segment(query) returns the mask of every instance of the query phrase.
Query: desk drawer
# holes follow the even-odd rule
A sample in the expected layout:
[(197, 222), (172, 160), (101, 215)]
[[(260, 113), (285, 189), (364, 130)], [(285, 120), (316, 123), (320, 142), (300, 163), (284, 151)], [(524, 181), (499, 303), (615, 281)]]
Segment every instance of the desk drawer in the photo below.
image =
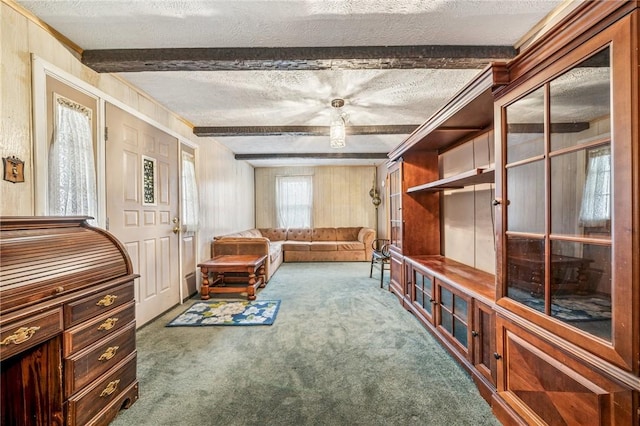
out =
[(78, 391), (124, 359), (130, 354), (135, 351), (135, 322), (131, 322), (124, 328), (69, 358), (64, 359), (65, 367), (64, 371), (65, 377), (65, 395), (69, 396)]
[(122, 392), (135, 382), (136, 378), (136, 352), (132, 353), (106, 374), (102, 376), (99, 380), (72, 397), (68, 399), (67, 422), (68, 425), (84, 425), (105, 407), (118, 398)]
[(133, 281), (121, 285), (70, 303), (66, 304), (64, 308), (64, 321), (67, 328), (85, 321), (124, 304), (134, 299), (134, 294)]
[(114, 309), (90, 321), (85, 322), (64, 332), (64, 357), (68, 357), (96, 341), (112, 334), (118, 330), (126, 326), (135, 319), (135, 301), (130, 302)]
[(63, 327), (62, 316), (62, 309), (58, 308), (18, 321), (3, 326), (0, 335), (0, 360), (4, 360), (49, 339), (62, 332)]

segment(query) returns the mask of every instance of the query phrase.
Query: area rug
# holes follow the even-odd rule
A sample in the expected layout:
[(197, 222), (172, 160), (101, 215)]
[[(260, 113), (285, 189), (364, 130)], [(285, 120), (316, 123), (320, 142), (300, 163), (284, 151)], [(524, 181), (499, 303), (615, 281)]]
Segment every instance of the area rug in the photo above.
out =
[[(584, 296), (578, 295), (570, 296), (557, 296), (552, 299), (551, 312), (552, 316), (566, 322), (577, 321), (587, 321), (610, 320), (612, 311), (611, 299), (596, 295), (588, 295)], [(544, 311), (544, 300), (527, 295), (518, 294), (515, 299), (528, 306), (539, 311)]]
[(229, 301), (218, 300), (210, 301), (196, 302), (183, 313), (167, 324), (167, 327), (180, 326), (221, 326), (242, 325), (246, 326), (253, 325), (272, 325), (276, 318), (280, 304), (280, 300)]

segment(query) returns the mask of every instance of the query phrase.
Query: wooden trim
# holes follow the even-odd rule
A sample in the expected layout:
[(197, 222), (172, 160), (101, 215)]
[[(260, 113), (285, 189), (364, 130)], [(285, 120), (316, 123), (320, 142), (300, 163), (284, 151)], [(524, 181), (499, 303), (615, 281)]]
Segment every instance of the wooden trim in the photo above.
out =
[(511, 83), (507, 86), (497, 89), (494, 96), (498, 99), (518, 88), (532, 77), (544, 72), (552, 64), (561, 59), (595, 35), (612, 25), (624, 16), (639, 8), (638, 0), (629, 1), (587, 1), (576, 8), (542, 37), (537, 40), (508, 64), (508, 71)]
[(0, 0), (5, 4), (47, 32), (69, 49), (79, 58), (83, 55), (83, 49), (58, 31), (34, 15), (27, 9), (11, 0)]

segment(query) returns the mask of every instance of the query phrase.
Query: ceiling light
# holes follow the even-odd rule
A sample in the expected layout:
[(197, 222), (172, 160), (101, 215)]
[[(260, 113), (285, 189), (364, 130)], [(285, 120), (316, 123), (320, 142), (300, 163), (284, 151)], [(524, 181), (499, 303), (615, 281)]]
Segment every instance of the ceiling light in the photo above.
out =
[(332, 99), (331, 104), (332, 108), (330, 122), (330, 144), (331, 148), (344, 148), (346, 144), (345, 141), (345, 118), (342, 109), (344, 103), (344, 99)]

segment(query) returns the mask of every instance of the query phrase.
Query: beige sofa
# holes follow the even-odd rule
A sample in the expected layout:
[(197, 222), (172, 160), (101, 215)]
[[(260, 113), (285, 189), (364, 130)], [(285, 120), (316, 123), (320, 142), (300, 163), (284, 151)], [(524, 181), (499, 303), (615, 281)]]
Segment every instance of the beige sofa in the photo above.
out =
[(372, 242), (375, 237), (375, 232), (372, 228), (356, 227), (340, 227), (336, 228), (284, 229), (281, 228), (253, 229), (216, 237), (211, 244), (211, 256), (231, 254), (246, 254), (267, 255), (268, 259), (265, 265), (265, 273), (268, 281), (283, 261), (291, 262), (338, 261), (367, 261), (371, 260)]

